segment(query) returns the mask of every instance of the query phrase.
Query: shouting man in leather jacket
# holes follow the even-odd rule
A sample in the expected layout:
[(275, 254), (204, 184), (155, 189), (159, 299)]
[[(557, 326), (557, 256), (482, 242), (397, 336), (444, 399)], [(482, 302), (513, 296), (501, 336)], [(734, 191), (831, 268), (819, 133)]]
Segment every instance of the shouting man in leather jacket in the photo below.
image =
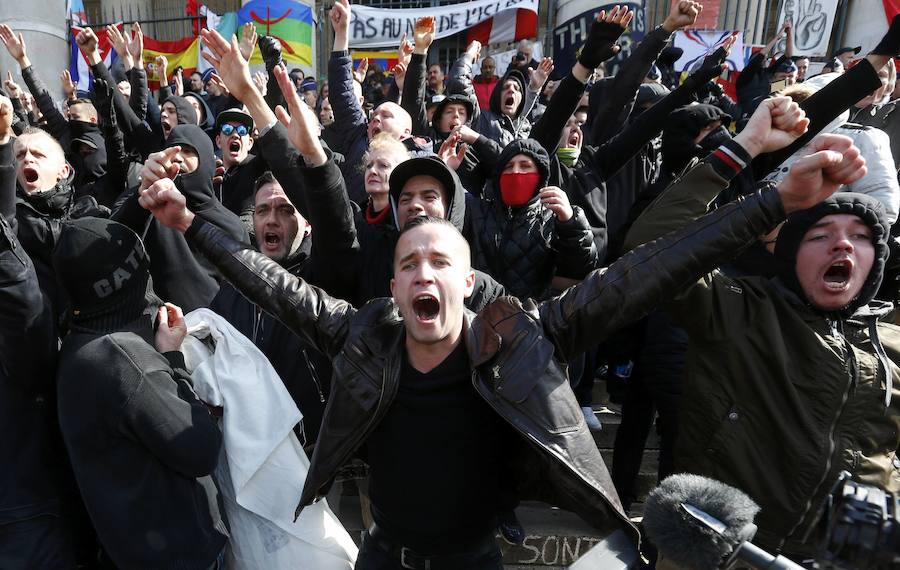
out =
[[(164, 224), (182, 232), (243, 293), (334, 360), (331, 395), (298, 510), (325, 495), (338, 468), (364, 447), (372, 466), (372, 499), (376, 525), (365, 538), (357, 568), (433, 567), (501, 568), (499, 551), (493, 540), (493, 505), (476, 502), (497, 492), (499, 470), (517, 473), (516, 490), (520, 498), (542, 500), (575, 512), (606, 533), (621, 529), (637, 541), (637, 531), (624, 512), (568, 383), (564, 363), (672, 296), (797, 210), (811, 207), (832, 194), (840, 183), (861, 173), (854, 156), (823, 151), (809, 161), (820, 165), (818, 178), (805, 171), (759, 193), (719, 209), (687, 227), (628, 254), (607, 269), (596, 271), (560, 296), (538, 303), (503, 297), (477, 314), (464, 310), (463, 301), (474, 285), (467, 243), (444, 221), (428, 217), (405, 228), (396, 247), (392, 298), (376, 299), (359, 309), (301, 281), (268, 258), (229, 237), (188, 210), (183, 196), (169, 179), (162, 178), (143, 191), (139, 201)], [(429, 475), (427, 495), (422, 487), (423, 471)]]

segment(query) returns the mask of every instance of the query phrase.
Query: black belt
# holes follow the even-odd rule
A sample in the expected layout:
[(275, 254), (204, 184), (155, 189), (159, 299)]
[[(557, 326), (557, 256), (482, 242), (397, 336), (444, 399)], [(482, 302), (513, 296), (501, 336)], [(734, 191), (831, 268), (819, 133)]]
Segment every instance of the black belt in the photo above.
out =
[(410, 570), (458, 570), (460, 567), (458, 563), (460, 557), (486, 555), (496, 551), (498, 547), (494, 536), (490, 534), (479, 540), (467, 544), (465, 550), (453, 553), (437, 555), (425, 555), (402, 545), (388, 537), (381, 528), (374, 524), (367, 531), (370, 539), (382, 550), (400, 562), (402, 568)]

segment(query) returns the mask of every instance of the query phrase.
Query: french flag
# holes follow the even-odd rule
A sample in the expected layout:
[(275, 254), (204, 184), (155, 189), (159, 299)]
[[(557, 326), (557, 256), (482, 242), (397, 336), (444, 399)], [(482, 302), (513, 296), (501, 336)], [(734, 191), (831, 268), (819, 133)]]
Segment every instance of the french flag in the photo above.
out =
[(537, 36), (538, 24), (538, 16), (535, 11), (520, 8), (516, 9), (505, 10), (490, 18), (481, 22), (470, 28), (467, 37), (467, 43), (477, 40), (484, 45), (518, 41), (524, 39), (529, 39)]
[[(75, 40), (75, 36), (80, 32), (82, 28), (74, 25), (71, 29), (72, 38), (71, 43), (71, 52), (69, 72), (77, 90), (87, 92), (92, 89), (93, 78), (90, 73), (90, 67), (85, 57), (81, 52)], [(98, 38), (98, 47), (102, 58), (107, 67), (111, 69), (113, 61), (117, 58), (117, 53), (112, 47), (111, 42), (105, 29), (99, 29), (94, 31)], [(117, 24), (120, 28), (122, 24)]]

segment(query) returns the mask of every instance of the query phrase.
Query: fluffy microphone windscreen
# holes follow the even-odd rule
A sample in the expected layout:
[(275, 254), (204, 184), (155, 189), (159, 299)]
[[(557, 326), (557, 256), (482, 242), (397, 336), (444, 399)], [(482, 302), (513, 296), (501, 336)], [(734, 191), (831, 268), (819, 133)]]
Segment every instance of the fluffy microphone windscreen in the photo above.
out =
[[(752, 522), (760, 507), (743, 492), (718, 481), (697, 475), (679, 474), (666, 478), (648, 497), (644, 510), (643, 525), (650, 540), (658, 549), (660, 554), (684, 570), (713, 570), (718, 568), (738, 543), (751, 537), (741, 535), (744, 528)], [(698, 521), (681, 506), (685, 503), (690, 504), (724, 523), (727, 527), (721, 535)]]

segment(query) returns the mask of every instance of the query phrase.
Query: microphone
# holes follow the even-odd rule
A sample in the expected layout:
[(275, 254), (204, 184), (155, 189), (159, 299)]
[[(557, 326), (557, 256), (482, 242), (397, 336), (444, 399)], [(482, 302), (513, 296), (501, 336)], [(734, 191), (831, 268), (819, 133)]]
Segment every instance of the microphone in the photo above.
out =
[(804, 568), (782, 556), (773, 556), (750, 542), (758, 529), (753, 521), (760, 508), (751, 498), (741, 491), (724, 483), (697, 475), (680, 474), (667, 477), (649, 496), (645, 505), (643, 523), (647, 536), (657, 548), (661, 558), (683, 570), (710, 570), (732, 568), (736, 563), (760, 570), (800, 570)]

